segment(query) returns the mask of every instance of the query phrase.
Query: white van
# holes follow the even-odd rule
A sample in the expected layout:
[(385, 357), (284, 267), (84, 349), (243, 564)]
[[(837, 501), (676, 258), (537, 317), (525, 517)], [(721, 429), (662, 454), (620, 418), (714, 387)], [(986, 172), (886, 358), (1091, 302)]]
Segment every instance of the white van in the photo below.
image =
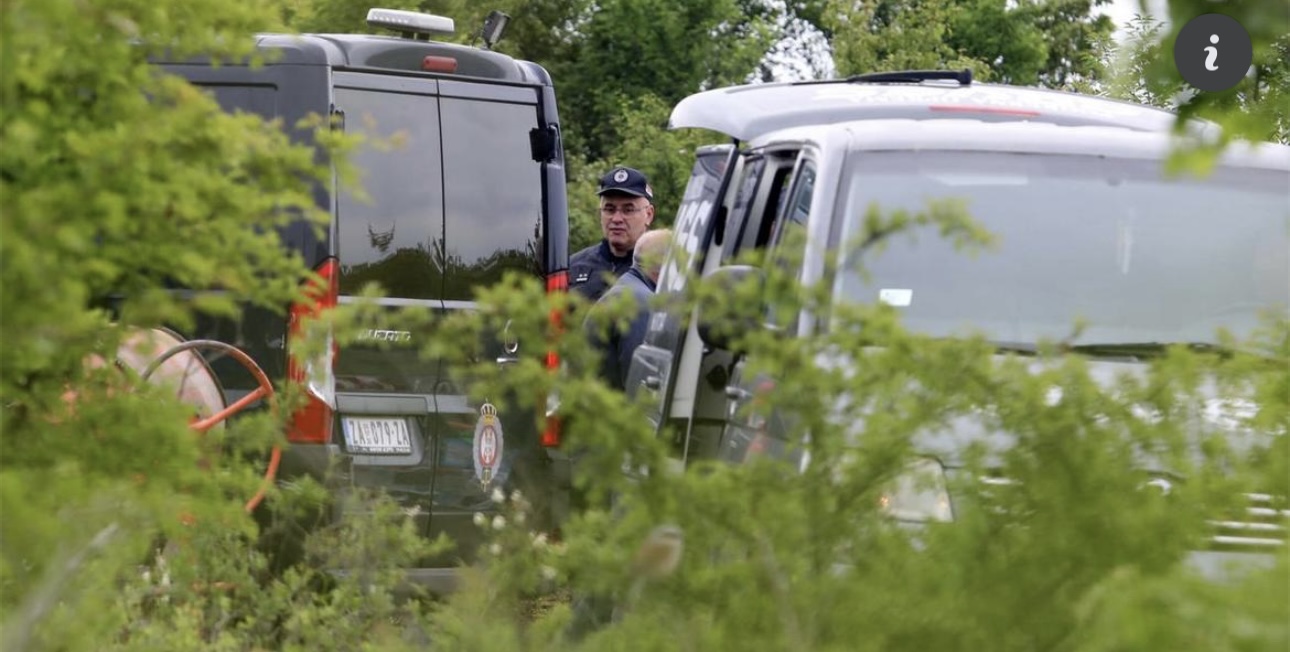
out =
[[(690, 96), (674, 107), (672, 127), (719, 130), (734, 142), (701, 149), (675, 223), (677, 250), (685, 251), (686, 266), (671, 261), (659, 281), (659, 293), (679, 293), (692, 275), (737, 277), (757, 270), (728, 264), (748, 249), (776, 250), (792, 229), (805, 233), (806, 252), (796, 278), (804, 286), (826, 283), (834, 302), (885, 302), (899, 308), (905, 328), (934, 337), (981, 331), (1003, 351), (1023, 351), (1043, 340), (1062, 340), (1080, 318), (1091, 323), (1072, 344), (1100, 380), (1142, 368), (1142, 362), (1171, 342), (1213, 346), (1217, 329), (1248, 336), (1265, 310), (1290, 311), (1290, 146), (1231, 146), (1206, 178), (1165, 176), (1163, 163), (1176, 141), (1173, 113), (1112, 100), (1053, 91), (974, 83), (966, 73), (910, 71), (823, 82), (753, 85), (713, 90)], [(676, 460), (719, 459), (739, 464), (751, 453), (789, 455), (790, 427), (782, 415), (762, 415), (751, 425), (741, 407), (775, 379), (746, 377), (743, 358), (702, 322), (702, 315), (663, 307), (652, 315), (650, 330), (633, 360), (627, 392), (644, 403), (658, 432), (671, 432)], [(824, 254), (855, 238), (870, 202), (891, 209), (924, 210), (928, 199), (967, 198), (971, 217), (1000, 239), (1001, 245), (978, 259), (965, 258), (934, 232), (920, 234), (916, 242), (892, 241), (881, 257), (866, 261), (869, 278), (843, 271), (828, 277)], [(1246, 516), (1217, 523), (1213, 543), (1226, 550), (1249, 551), (1285, 546), (1290, 511), (1279, 497), (1252, 494)], [(941, 473), (952, 473), (966, 440), (999, 433), (970, 432), (965, 429), (926, 443)], [(770, 325), (791, 336), (807, 337), (830, 329), (828, 317), (803, 311), (789, 323)], [(1190, 129), (1199, 138), (1213, 132), (1203, 123)], [(922, 518), (953, 518), (947, 511)]]

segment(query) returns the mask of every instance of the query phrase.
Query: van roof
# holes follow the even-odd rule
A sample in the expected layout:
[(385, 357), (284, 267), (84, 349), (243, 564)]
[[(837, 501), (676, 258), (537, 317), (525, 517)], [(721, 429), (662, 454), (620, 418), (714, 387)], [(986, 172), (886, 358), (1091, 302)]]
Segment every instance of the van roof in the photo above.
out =
[(763, 134), (795, 126), (863, 119), (932, 119), (956, 116), (986, 120), (1043, 122), (1066, 125), (1107, 125), (1142, 131), (1166, 131), (1173, 128), (1177, 116), (1169, 111), (1126, 102), (1062, 91), (995, 84), (935, 81), (878, 83), (862, 80), (832, 80), (812, 82), (790, 82), (733, 86), (701, 92), (686, 97), (673, 108), (669, 128), (700, 128), (713, 130), (745, 142)]
[[(496, 52), (463, 45), (383, 35), (343, 34), (288, 34), (267, 33), (256, 35), (256, 44), (260, 51), (277, 53), (269, 63), (277, 65), (314, 65), (357, 70), (376, 70), (407, 73), (422, 73), (422, 63), (426, 56), (450, 57), (457, 60), (457, 70), (451, 77), (470, 77), (522, 84), (551, 85), (551, 77), (541, 66)], [(195, 57), (182, 61), (159, 58), (154, 63), (208, 65), (209, 58)]]
[[(1073, 126), (1028, 122), (994, 122), (958, 119), (898, 119), (894, 120), (855, 120), (830, 124), (794, 127), (767, 134), (748, 144), (754, 148), (782, 142), (812, 143), (831, 149), (874, 151), (990, 151), (1012, 153), (1083, 155), (1119, 158), (1163, 160), (1174, 147), (1188, 143), (1187, 137), (1169, 132), (1153, 132), (1095, 125)], [(1219, 165), (1257, 168), (1290, 172), (1290, 146), (1270, 142), (1254, 143), (1237, 141), (1228, 144), (1218, 158)]]

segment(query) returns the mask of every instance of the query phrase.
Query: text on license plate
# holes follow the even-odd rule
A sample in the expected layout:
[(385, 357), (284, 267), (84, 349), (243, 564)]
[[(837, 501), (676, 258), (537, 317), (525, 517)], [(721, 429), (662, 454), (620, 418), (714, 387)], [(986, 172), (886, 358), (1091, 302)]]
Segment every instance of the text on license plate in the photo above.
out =
[(345, 417), (342, 421), (344, 434), (348, 450), (353, 453), (374, 454), (408, 454), (412, 452), (410, 431), (406, 420), (399, 418), (375, 418)]

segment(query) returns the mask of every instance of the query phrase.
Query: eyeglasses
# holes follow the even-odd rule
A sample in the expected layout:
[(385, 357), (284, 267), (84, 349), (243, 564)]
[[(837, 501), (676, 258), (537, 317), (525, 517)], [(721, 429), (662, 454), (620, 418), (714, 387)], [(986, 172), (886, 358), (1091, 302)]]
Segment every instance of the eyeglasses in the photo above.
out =
[(621, 207), (617, 207), (612, 205), (605, 205), (600, 207), (602, 214), (611, 216), (620, 213), (625, 217), (629, 217), (644, 210), (644, 208), (633, 205), (626, 205)]

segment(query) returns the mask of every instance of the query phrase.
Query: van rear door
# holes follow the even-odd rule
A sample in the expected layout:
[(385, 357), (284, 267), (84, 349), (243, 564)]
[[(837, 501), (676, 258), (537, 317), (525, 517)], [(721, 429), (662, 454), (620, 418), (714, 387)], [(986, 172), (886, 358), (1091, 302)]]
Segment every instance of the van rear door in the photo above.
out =
[[(441, 317), (475, 308), (475, 289), (499, 282), (508, 271), (543, 278), (547, 271), (543, 167), (532, 155), (530, 135), (540, 124), (539, 87), (336, 72), (335, 95), (348, 131), (393, 140), (392, 146), (366, 146), (354, 156), (369, 202), (342, 192), (336, 237), (341, 265), (341, 302), (351, 301), (367, 282), (378, 282), (385, 292), (378, 302), (389, 311), (420, 310)], [(416, 352), (431, 334), (404, 331), (392, 324), (363, 334), (369, 341), (343, 347), (336, 361), (340, 443), (353, 458), (353, 480), (357, 485), (383, 488), (403, 504), (429, 537), (444, 532), (459, 544), (450, 559), (425, 561), (432, 565), (470, 556), (478, 530), (471, 521), (474, 513), (493, 510), (489, 495), (494, 488), (511, 489), (518, 461), (538, 451), (533, 415), (508, 412), (503, 398), (470, 395), (466, 376), (442, 360), (420, 358)], [(539, 353), (534, 343), (519, 342), (501, 327), (485, 339), (484, 358), (503, 365), (514, 355)], [(499, 409), (480, 465), (474, 441), (487, 398)], [(500, 453), (497, 466), (485, 474), (490, 451)]]
[[(510, 272), (542, 281), (551, 270), (547, 269), (548, 234), (545, 229), (545, 169), (534, 157), (530, 137), (542, 121), (537, 88), (448, 80), (441, 80), (439, 106), (442, 134), (445, 231), (443, 305), (446, 313), (475, 310), (475, 291), (500, 282)], [(439, 409), (437, 423), (439, 442), (430, 536), (445, 534), (459, 545), (452, 555), (469, 558), (481, 530), (471, 522), (475, 512), (488, 512), (496, 506), (488, 499), (492, 489), (522, 487), (531, 498), (537, 494), (532, 484), (544, 461), (533, 412), (517, 410), (509, 397), (471, 395), (468, 390), (470, 378), (460, 369), (445, 368), (439, 381), (452, 409)], [(494, 332), (484, 333), (482, 356), (485, 363), (507, 366), (520, 355), (546, 355), (538, 342), (524, 342), (502, 322)], [(480, 473), (488, 464), (489, 450), (502, 452), (495, 471)], [(494, 408), (499, 411), (486, 430), (482, 411)], [(474, 446), (476, 430), (496, 437)]]
[[(406, 310), (443, 314), (443, 207), (441, 141), (436, 80), (335, 71), (334, 98), (348, 134), (362, 136), (366, 141), (349, 156), (364, 195), (356, 194), (354, 186), (341, 185), (337, 198), (333, 241), (340, 263), (340, 303), (350, 303), (368, 283), (378, 283), (384, 293), (376, 302), (391, 316)], [(352, 460), (350, 481), (356, 486), (386, 490), (416, 520), (423, 533), (429, 531), (437, 440), (434, 413), (438, 402), (440, 371), (436, 360), (423, 360), (416, 354), (428, 334), (405, 331), (392, 319), (360, 334), (357, 342), (340, 347), (335, 362), (337, 398), (337, 442)]]

